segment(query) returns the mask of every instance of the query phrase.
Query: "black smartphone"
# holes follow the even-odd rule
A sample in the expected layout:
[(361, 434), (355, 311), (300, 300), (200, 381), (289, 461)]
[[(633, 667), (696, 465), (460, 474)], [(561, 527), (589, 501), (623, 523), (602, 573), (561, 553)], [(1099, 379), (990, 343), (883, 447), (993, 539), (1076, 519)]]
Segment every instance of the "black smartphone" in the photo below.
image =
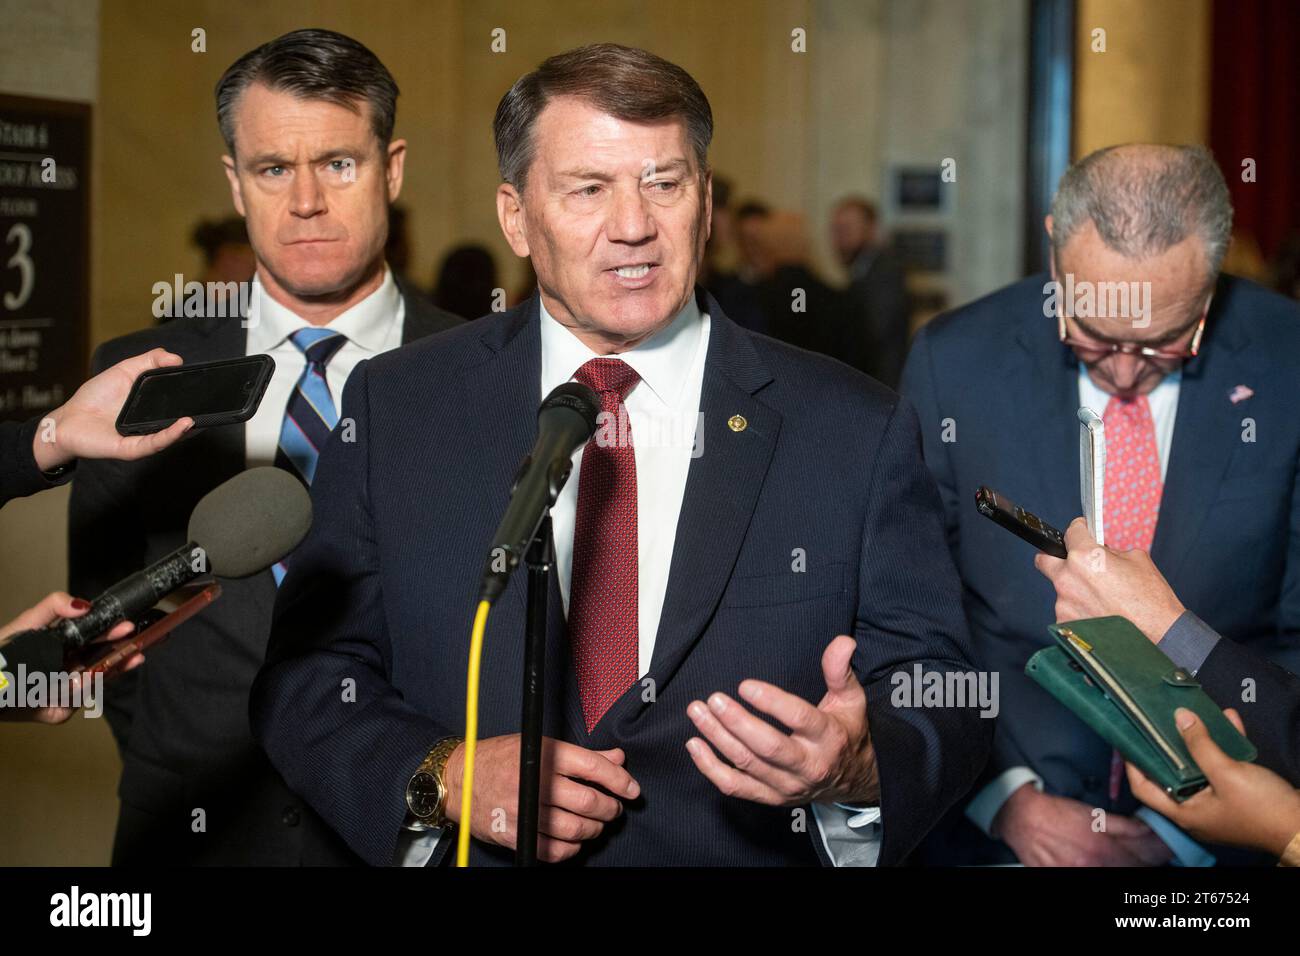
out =
[(197, 428), (245, 422), (255, 414), (275, 368), (271, 355), (260, 354), (246, 357), (147, 370), (137, 378), (116, 422), (117, 431), (123, 435), (142, 435), (160, 431), (184, 416), (193, 418)]
[(981, 486), (976, 493), (976, 505), (979, 512), (1045, 553), (1064, 559), (1067, 553), (1062, 533), (1032, 513), (1025, 510), (986, 486)]

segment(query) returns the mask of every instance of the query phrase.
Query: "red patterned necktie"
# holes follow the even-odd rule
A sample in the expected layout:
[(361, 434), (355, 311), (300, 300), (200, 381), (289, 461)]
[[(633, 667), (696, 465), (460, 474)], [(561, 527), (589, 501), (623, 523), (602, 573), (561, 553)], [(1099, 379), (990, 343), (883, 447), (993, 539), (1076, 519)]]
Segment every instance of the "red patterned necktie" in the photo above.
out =
[(1143, 395), (1131, 400), (1111, 397), (1103, 416), (1107, 446), (1104, 491), (1104, 528), (1108, 546), (1120, 550), (1140, 549), (1149, 551), (1153, 540), (1162, 492), (1159, 458), (1156, 445), (1154, 424), (1147, 397)]
[(634, 369), (617, 358), (598, 358), (587, 361), (573, 377), (596, 391), (602, 406), (597, 431), (584, 448), (581, 460), (574, 536), (568, 629), (587, 729), (590, 733), (609, 707), (634, 683), (638, 675), (638, 546), (636, 460), (623, 401), (640, 378)]
[[(1154, 424), (1147, 397), (1143, 395), (1129, 401), (1112, 396), (1103, 415), (1106, 438), (1106, 461), (1103, 504), (1106, 545), (1119, 550), (1139, 549), (1149, 551), (1153, 541), (1163, 487)], [(1109, 794), (1112, 804), (1119, 799), (1124, 772), (1124, 761), (1118, 751), (1113, 751), (1110, 771)]]

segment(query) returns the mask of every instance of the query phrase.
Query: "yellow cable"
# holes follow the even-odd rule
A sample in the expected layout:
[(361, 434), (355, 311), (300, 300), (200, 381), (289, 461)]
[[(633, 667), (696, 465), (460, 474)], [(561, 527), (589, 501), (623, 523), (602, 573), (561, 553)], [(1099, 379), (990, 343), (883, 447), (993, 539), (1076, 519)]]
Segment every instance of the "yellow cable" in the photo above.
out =
[(465, 745), (460, 818), (456, 863), (457, 867), (468, 867), (472, 794), (477, 736), (479, 679), (482, 648), (487, 618), (491, 605), (488, 600), (481, 600), (478, 605), (472, 629), (467, 684)]

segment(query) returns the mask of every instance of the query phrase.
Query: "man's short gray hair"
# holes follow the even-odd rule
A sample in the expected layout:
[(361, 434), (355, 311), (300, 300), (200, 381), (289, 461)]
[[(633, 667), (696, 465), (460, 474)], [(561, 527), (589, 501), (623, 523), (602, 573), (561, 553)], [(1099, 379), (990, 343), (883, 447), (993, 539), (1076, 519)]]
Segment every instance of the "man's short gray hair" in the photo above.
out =
[(1233, 211), (1226, 183), (1211, 153), (1202, 146), (1123, 145), (1104, 148), (1082, 158), (1063, 173), (1051, 207), (1053, 252), (1057, 255), (1077, 230), (1092, 221), (1106, 246), (1126, 257), (1141, 258), (1161, 253), (1194, 233), (1202, 238), (1208, 263), (1207, 287), (1215, 281), (1221, 267), (1231, 234)]

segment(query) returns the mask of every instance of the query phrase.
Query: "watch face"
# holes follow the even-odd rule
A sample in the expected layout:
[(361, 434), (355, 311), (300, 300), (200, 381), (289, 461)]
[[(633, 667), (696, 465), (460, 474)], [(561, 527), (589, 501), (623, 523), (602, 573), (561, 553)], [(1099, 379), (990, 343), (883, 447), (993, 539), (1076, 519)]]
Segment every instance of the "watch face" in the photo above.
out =
[(406, 796), (408, 807), (417, 818), (423, 819), (432, 815), (436, 810), (440, 797), (440, 789), (436, 779), (431, 773), (421, 772), (414, 775), (408, 784)]

